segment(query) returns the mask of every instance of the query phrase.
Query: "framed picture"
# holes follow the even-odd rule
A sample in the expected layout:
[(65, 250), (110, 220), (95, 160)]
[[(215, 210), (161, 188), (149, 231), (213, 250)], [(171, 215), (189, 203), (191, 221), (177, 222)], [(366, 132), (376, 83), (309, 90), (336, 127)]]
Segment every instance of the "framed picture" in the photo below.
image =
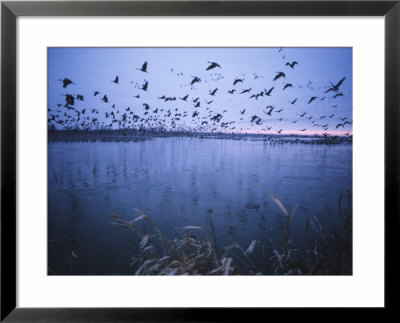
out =
[(238, 308), (246, 312), (272, 308), (391, 308), (394, 304), (388, 293), (396, 279), (392, 263), (398, 236), (398, 194), (399, 22), (400, 4), (396, 1), (246, 1), (208, 1), (40, 2), (6, 1), (2, 2), (2, 52), (1, 129), (2, 133), (1, 276), (1, 319), (7, 321), (86, 321), (233, 320)]

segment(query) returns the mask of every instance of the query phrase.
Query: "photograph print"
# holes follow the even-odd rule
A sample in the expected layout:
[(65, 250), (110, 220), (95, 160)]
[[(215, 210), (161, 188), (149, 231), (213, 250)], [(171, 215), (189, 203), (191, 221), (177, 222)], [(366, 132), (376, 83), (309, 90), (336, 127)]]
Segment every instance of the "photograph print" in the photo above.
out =
[(346, 47), (249, 47), (105, 48), (48, 47), (48, 210), (47, 275), (353, 275), (352, 177), (353, 127), (352, 48)]

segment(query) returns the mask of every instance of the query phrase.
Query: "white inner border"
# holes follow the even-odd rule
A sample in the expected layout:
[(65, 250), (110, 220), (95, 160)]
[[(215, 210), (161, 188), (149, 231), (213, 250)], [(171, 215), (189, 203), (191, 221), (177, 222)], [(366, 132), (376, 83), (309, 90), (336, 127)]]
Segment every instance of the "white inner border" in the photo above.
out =
[[(323, 17), (289, 17), (194, 17), (87, 18), (69, 17), (19, 17), (17, 23), (17, 152), (18, 160), (17, 170), (18, 280), (18, 307), (250, 307), (271, 307), (335, 306), (343, 307), (384, 306), (384, 17)], [(47, 64), (47, 46), (96, 46), (103, 47), (178, 46), (283, 47), (287, 46), (310, 47), (325, 47), (346, 46), (353, 47), (353, 88), (354, 98), (353, 123), (354, 241), (354, 257), (353, 276), (309, 277), (278, 277), (268, 276), (246, 277), (181, 277), (67, 276), (63, 277), (47, 276)]]

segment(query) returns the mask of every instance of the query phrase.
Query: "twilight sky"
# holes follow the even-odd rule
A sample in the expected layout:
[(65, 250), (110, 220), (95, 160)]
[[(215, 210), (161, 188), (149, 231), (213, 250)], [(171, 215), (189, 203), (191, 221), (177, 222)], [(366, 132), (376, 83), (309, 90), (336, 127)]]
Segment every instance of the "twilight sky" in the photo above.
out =
[[(111, 129), (143, 126), (150, 127), (161, 126), (167, 129), (188, 129), (204, 131), (214, 131), (276, 133), (282, 129), (281, 133), (321, 134), (325, 132), (343, 134), (352, 130), (352, 98), (352, 48), (48, 48), (48, 115), (51, 122), (61, 128), (78, 126), (82, 128), (106, 127)], [(323, 93), (336, 83), (345, 77), (337, 92), (332, 91)], [(74, 105), (65, 106), (66, 93), (75, 97)], [(74, 82), (64, 89), (60, 80), (66, 78)], [(220, 66), (207, 71), (208, 62), (217, 62)], [(146, 60), (148, 74), (138, 70)], [(278, 71), (285, 73), (286, 77), (273, 80)], [(149, 81), (147, 92), (140, 89), (145, 81)], [(201, 78), (200, 82), (190, 85), (194, 76)], [(232, 84), (235, 78), (243, 79), (243, 83)], [(292, 68), (285, 63), (299, 62)], [(119, 76), (119, 85), (111, 82)], [(76, 100), (77, 95), (83, 95), (83, 101)], [(101, 101), (105, 94), (108, 98), (108, 103)], [(273, 87), (271, 95), (267, 97), (266, 92)], [(163, 96), (176, 99), (166, 101)], [(309, 104), (310, 97), (318, 97)], [(293, 85), (283, 90), (286, 83)], [(99, 91), (100, 95), (94, 96), (94, 91)], [(263, 93), (256, 98), (251, 95)], [(147, 103), (151, 109), (144, 110)], [(215, 96), (209, 93), (216, 89)], [(187, 95), (187, 101), (180, 100)], [(211, 119), (219, 114), (221, 118)], [(199, 101), (201, 106), (194, 107)], [(234, 94), (228, 93), (234, 88)], [(244, 90), (249, 90), (245, 93), (239, 94)]]

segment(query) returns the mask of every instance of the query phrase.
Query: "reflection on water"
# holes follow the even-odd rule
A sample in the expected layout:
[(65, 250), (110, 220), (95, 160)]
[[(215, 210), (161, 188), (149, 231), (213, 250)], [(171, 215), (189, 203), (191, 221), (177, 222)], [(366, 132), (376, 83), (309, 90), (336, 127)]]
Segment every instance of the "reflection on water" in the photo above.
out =
[(352, 145), (319, 146), (298, 144), (278, 145), (267, 145), (262, 142), (231, 140), (183, 138), (161, 138), (139, 142), (83, 143), (48, 143), (48, 258), (49, 274), (87, 274), (91, 275), (130, 274), (133, 270), (129, 267), (130, 259), (134, 254), (131, 241), (131, 233), (121, 227), (110, 225), (108, 217), (113, 211), (125, 219), (134, 219), (137, 215), (133, 209), (137, 208), (147, 213), (167, 235), (173, 237), (179, 234), (181, 226), (187, 225), (179, 214), (183, 215), (191, 225), (199, 225), (209, 229), (208, 217), (212, 218), (218, 244), (222, 247), (233, 241), (246, 246), (254, 239), (266, 244), (281, 237), (285, 223), (280, 210), (267, 193), (271, 191), (286, 205), (296, 210), (291, 229), (291, 238), (298, 243), (307, 243), (304, 227), (310, 215), (316, 216), (324, 229), (331, 230), (338, 225), (338, 204), (339, 196), (352, 188)]

